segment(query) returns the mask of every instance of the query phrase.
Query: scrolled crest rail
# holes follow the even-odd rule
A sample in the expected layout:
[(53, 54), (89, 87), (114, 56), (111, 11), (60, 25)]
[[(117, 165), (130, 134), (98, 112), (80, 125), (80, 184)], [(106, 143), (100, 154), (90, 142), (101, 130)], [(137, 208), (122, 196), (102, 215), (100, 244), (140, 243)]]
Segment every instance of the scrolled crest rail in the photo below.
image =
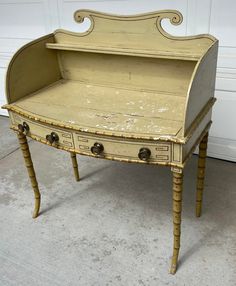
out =
[(90, 10), (77, 10), (74, 14), (74, 20), (78, 23), (83, 23), (86, 18), (90, 20), (91, 24), (89, 29), (87, 30), (86, 34), (87, 34), (93, 31), (95, 25), (96, 19), (97, 18), (107, 19), (119, 21), (138, 21), (142, 20), (155, 19), (156, 17), (156, 26), (159, 31), (162, 32), (164, 31), (161, 25), (162, 20), (165, 19), (169, 19), (172, 25), (179, 25), (181, 24), (183, 20), (183, 16), (182, 15), (179, 11), (175, 10), (163, 10), (161, 11), (142, 14), (132, 15), (133, 16), (125, 15), (115, 15), (103, 13), (98, 12)]

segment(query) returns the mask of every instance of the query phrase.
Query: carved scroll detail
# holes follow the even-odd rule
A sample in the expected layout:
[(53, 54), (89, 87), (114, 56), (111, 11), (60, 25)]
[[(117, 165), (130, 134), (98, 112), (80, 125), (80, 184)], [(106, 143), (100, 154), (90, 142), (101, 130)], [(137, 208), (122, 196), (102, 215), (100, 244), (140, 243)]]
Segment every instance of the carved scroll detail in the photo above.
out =
[(157, 17), (157, 25), (160, 24), (163, 19), (169, 19), (171, 23), (171, 24), (175, 25), (179, 25), (181, 24), (183, 20), (183, 16), (182, 15), (179, 11), (175, 10), (172, 10), (168, 11), (160, 11), (160, 13)]
[(93, 31), (95, 25), (95, 21), (94, 17), (113, 20), (124, 21), (130, 21), (145, 20), (153, 18), (157, 19), (156, 23), (158, 30), (165, 36), (169, 35), (163, 30), (163, 29), (161, 25), (161, 21), (166, 18), (170, 20), (170, 22), (174, 25), (178, 25), (182, 23), (183, 19), (183, 17), (181, 13), (175, 10), (165, 10), (148, 13), (128, 16), (129, 15), (115, 15), (102, 13), (90, 10), (77, 10), (74, 14), (74, 18), (77, 23), (83, 23), (86, 18), (90, 19), (91, 24), (89, 28), (83, 35), (88, 34)]
[(85, 10), (79, 10), (74, 13), (74, 20), (78, 23), (83, 23), (86, 17), (87, 18), (89, 19), (91, 24), (90, 25), (89, 29), (85, 32), (81, 34), (86, 35), (93, 31), (94, 27), (94, 20), (93, 16), (89, 13), (93, 11)]
[(175, 10), (172, 10), (168, 11), (161, 11), (159, 15), (157, 16), (157, 20), (156, 22), (157, 28), (163, 36), (168, 37), (168, 38), (171, 37), (162, 27), (161, 23), (163, 19), (169, 19), (171, 23), (171, 24), (176, 25), (180, 25), (182, 23), (183, 19), (183, 17), (181, 13)]
[[(152, 19), (156, 20), (156, 25), (157, 29), (164, 37), (172, 39), (181, 40), (190, 40), (203, 38), (207, 38), (212, 41), (217, 40), (213, 36), (205, 34), (193, 36), (176, 37), (169, 34), (162, 27), (161, 23), (163, 19), (169, 19), (172, 25), (180, 25), (183, 20), (183, 16), (179, 11), (175, 10), (162, 10), (148, 13), (133, 15), (117, 15), (109, 14), (98, 12), (91, 10), (77, 10), (74, 14), (74, 18), (77, 23), (83, 23), (86, 17), (91, 21), (91, 25), (87, 31), (83, 33), (78, 33), (82, 36), (87, 35), (92, 32), (95, 26), (96, 22), (96, 18), (113, 20), (120, 21), (136, 21)], [(74, 34), (71, 31), (70, 34)]]

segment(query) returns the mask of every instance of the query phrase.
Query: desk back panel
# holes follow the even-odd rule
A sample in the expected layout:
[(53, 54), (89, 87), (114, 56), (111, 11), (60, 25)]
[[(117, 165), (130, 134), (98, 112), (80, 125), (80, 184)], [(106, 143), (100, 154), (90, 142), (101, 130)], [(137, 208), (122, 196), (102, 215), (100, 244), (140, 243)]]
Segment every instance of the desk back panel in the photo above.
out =
[(124, 88), (152, 91), (169, 94), (176, 96), (181, 96), (186, 97), (187, 92), (190, 80), (197, 61), (187, 61), (151, 58), (129, 56), (101, 54), (81, 52), (63, 51), (59, 51), (60, 65), (62, 74), (65, 79), (78, 80), (84, 82), (95, 84), (102, 84)]

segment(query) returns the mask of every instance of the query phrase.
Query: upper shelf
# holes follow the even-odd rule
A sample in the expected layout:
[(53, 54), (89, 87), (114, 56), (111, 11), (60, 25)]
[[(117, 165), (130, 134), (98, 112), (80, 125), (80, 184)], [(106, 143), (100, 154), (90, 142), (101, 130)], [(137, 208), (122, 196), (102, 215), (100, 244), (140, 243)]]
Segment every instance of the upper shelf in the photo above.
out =
[(51, 49), (71, 51), (91, 52), (95, 53), (110, 54), (124, 55), (133, 56), (150, 57), (155, 58), (174, 59), (185, 60), (195, 61), (200, 59), (202, 55), (203, 54), (199, 52), (197, 53), (192, 53), (189, 51), (174, 51), (168, 50), (170, 51), (147, 49), (138, 49), (112, 47), (94, 45), (76, 44), (78, 45), (73, 44), (69, 44), (63, 43), (64, 44), (56, 43), (47, 43), (46, 46), (47, 48)]

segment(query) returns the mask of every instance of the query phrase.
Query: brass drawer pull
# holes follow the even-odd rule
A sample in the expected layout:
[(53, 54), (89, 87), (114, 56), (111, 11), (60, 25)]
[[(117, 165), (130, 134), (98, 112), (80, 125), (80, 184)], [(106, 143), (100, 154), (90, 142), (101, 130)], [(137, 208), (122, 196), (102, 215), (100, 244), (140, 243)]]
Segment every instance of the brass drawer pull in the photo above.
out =
[(144, 161), (148, 161), (151, 155), (151, 151), (147, 148), (141, 148), (139, 151), (138, 155), (139, 159)]
[(27, 134), (28, 133), (30, 129), (28, 124), (25, 122), (21, 123), (23, 124), (18, 124), (18, 128), (21, 133), (26, 133)]
[(104, 150), (104, 148), (102, 144), (101, 143), (97, 143), (97, 142), (93, 144), (95, 145), (91, 147), (91, 152), (95, 155), (100, 155)]
[(51, 132), (51, 134), (46, 135), (46, 140), (51, 144), (55, 143), (53, 142), (57, 143), (59, 140), (59, 135), (58, 137), (57, 133), (53, 132)]

